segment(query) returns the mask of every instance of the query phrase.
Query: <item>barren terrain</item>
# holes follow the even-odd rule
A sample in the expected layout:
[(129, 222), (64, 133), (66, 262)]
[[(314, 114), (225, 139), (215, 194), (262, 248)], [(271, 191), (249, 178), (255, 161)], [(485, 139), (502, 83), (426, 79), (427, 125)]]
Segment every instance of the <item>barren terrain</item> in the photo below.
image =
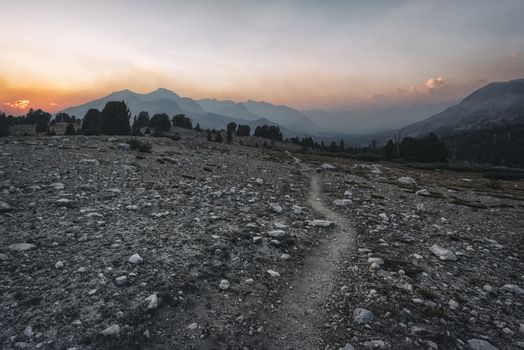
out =
[(152, 137), (153, 153), (143, 154), (127, 149), (124, 138), (80, 137), (5, 138), (0, 143), (0, 343), (4, 349), (348, 349), (518, 349), (524, 347), (524, 187), (521, 182), (502, 181), (492, 188), (477, 174), (414, 170), (391, 164), (378, 165), (313, 155), (292, 155), (276, 150), (205, 142), (205, 138), (184, 137), (181, 141)]

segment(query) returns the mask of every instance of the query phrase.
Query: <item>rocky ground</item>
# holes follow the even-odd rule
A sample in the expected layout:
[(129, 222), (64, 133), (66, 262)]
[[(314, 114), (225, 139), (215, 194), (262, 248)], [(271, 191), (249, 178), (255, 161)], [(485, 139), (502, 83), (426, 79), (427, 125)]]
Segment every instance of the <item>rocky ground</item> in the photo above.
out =
[(325, 305), (329, 318), (326, 322), (324, 335), (333, 350), (349, 344), (355, 348), (431, 349), (524, 349), (524, 188), (521, 183), (503, 182), (495, 188), (488, 187), (489, 182), (478, 175), (432, 171), (425, 172), (387, 166), (340, 161), (337, 170), (322, 173), (326, 196), (325, 200), (332, 208), (350, 218), (358, 228), (356, 253), (347, 260), (331, 298)]
[[(518, 182), (503, 182), (500, 188), (486, 188), (486, 180), (465, 174), (419, 171), (391, 165), (375, 166), (337, 159), (299, 156), (311, 169), (329, 161), (336, 169), (308, 172), (285, 153), (235, 145), (207, 143), (204, 138), (152, 139), (153, 153), (140, 154), (128, 149), (123, 138), (79, 137), (8, 138), (0, 141), (0, 343), (4, 349), (231, 349), (298, 348), (279, 328), (289, 319), (290, 298), (304, 300), (308, 309), (303, 334), (312, 326), (321, 338), (313, 348), (332, 349), (388, 348), (393, 349), (490, 349), (483, 340), (500, 349), (518, 349), (524, 341), (523, 186)], [(320, 204), (311, 205), (311, 186), (317, 182)], [(349, 226), (356, 228), (356, 242), (339, 239), (351, 231)], [(337, 220), (338, 225), (318, 226), (313, 219)], [(332, 249), (343, 253), (339, 259), (321, 259)], [(304, 299), (312, 289), (319, 297), (313, 303)], [(402, 184), (397, 179), (411, 176), (416, 182)], [(321, 269), (329, 270), (329, 283), (322, 280)], [(324, 262), (312, 265), (311, 256)]]

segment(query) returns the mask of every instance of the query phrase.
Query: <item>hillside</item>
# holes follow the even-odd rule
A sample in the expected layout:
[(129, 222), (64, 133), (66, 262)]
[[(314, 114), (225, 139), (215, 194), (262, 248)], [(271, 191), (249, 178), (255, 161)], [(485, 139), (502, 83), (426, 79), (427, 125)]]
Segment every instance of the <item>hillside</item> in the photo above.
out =
[(475, 91), (458, 104), (447, 109), (425, 120), (409, 125), (402, 130), (404, 135), (418, 136), (433, 132), (443, 135), (461, 131), (484, 128), (499, 125), (504, 125), (518, 123), (524, 121), (524, 79), (519, 79), (506, 82), (491, 83)]

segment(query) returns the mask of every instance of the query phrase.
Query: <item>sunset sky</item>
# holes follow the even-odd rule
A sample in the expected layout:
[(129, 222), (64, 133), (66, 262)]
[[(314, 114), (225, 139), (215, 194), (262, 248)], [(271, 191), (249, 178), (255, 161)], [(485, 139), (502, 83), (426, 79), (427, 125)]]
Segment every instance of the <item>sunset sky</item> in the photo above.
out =
[(524, 0), (405, 1), (198, 1), (34, 0), (14, 1), (0, 0), (2, 12), (0, 26), (0, 110), (19, 115), (31, 107), (54, 111), (123, 89), (146, 92), (164, 86), (183, 96), (240, 100), (253, 99), (288, 105), (300, 109), (320, 108), (338, 110), (373, 104), (387, 105), (426, 104), (459, 99), (488, 82), (524, 78)]

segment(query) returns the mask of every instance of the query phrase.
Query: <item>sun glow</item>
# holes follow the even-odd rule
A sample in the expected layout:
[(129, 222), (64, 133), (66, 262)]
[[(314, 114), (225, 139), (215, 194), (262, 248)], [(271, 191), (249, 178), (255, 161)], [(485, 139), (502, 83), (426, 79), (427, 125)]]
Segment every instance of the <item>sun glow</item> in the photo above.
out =
[(30, 100), (22, 99), (21, 100), (17, 100), (12, 102), (5, 102), (4, 105), (13, 109), (24, 110), (29, 106), (30, 102)]

